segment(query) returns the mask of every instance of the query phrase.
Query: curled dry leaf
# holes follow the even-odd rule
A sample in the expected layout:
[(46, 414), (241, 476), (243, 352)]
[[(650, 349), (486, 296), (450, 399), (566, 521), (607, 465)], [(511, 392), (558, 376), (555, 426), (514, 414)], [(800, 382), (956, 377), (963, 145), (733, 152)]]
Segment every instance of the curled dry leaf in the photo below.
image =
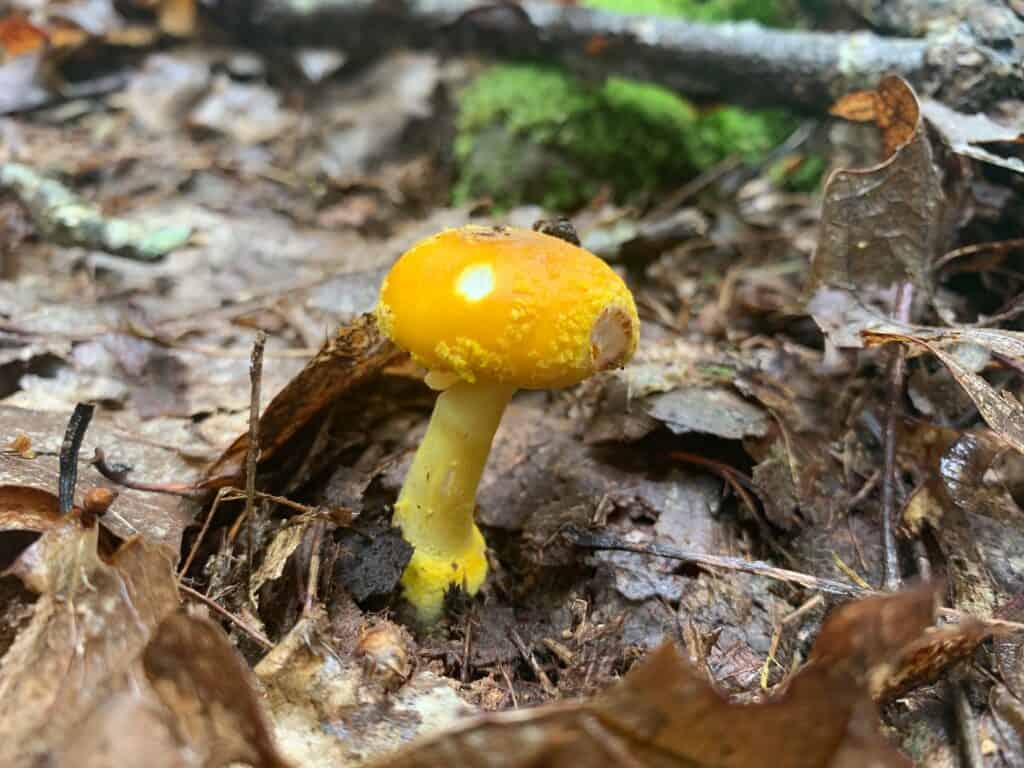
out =
[(1017, 360), (1024, 360), (1024, 333), (977, 328), (948, 329), (888, 324), (862, 331), (862, 336), (868, 345), (900, 342), (925, 348), (941, 361), (974, 402), (986, 423), (1001, 440), (1019, 452), (1024, 452), (1024, 405), (1011, 393), (998, 391), (981, 376), (962, 364), (949, 348), (953, 344), (969, 343), (976, 344), (1004, 356)]
[(729, 702), (669, 644), (664, 644), (633, 669), (615, 689), (593, 701), (559, 703), (528, 710), (478, 716), (435, 738), (415, 744), (395, 756), (374, 764), (375, 768), (412, 768), (450, 764), (516, 768), (539, 765), (620, 766), (624, 765), (747, 768), (765, 765), (766, 755), (777, 768), (852, 768), (856, 766), (909, 766), (909, 762), (881, 737), (875, 706), (870, 699), (870, 685), (904, 647), (920, 638), (933, 617), (935, 589), (925, 586), (903, 593), (868, 598), (836, 609), (823, 626), (808, 664), (794, 676), (783, 694), (757, 704), (745, 705)]
[[(303, 369), (268, 405), (261, 416), (259, 425), (261, 460), (272, 458), (292, 437), (345, 393), (363, 383), (376, 374), (385, 366), (401, 357), (402, 352), (380, 334), (372, 315), (367, 314), (339, 330), (333, 339), (328, 340), (317, 354)], [(206, 485), (213, 488), (240, 483), (248, 444), (248, 434), (239, 437), (206, 472)]]
[(850, 93), (838, 100), (830, 110), (830, 114), (855, 122), (874, 122), (882, 131), (886, 156), (890, 157), (903, 145), (910, 141), (918, 130), (920, 109), (916, 97), (905, 81), (897, 77), (890, 76), (883, 79), (876, 90), (867, 90)]
[(826, 182), (818, 244), (814, 258), (809, 289), (808, 309), (818, 324), (838, 346), (861, 346), (857, 331), (886, 317), (893, 288), (905, 282), (926, 290), (929, 265), (941, 232), (945, 201), (941, 182), (924, 128), (916, 95), (908, 84), (897, 76), (884, 77), (877, 90), (852, 94), (839, 101), (833, 112), (849, 119), (876, 122), (881, 130), (888, 157), (879, 165), (863, 169), (843, 169), (835, 171)]

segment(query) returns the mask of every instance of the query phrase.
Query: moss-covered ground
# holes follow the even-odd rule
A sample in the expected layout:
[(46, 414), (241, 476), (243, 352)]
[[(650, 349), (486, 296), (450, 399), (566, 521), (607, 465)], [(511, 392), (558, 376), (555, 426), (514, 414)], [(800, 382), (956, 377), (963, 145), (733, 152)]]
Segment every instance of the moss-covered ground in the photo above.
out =
[[(489, 197), (499, 209), (531, 201), (556, 210), (572, 210), (608, 186), (619, 201), (645, 200), (662, 188), (677, 184), (733, 155), (752, 162), (785, 138), (797, 122), (785, 112), (724, 106), (701, 109), (663, 87), (615, 77), (592, 84), (548, 65), (520, 64), (497, 65), (482, 73), (460, 96), (455, 153), (458, 175), (453, 194), (456, 203)], [(589, 5), (615, 11), (679, 16), (711, 22), (749, 18), (767, 24), (779, 25), (792, 16), (785, 1), (729, 0), (588, 0)]]

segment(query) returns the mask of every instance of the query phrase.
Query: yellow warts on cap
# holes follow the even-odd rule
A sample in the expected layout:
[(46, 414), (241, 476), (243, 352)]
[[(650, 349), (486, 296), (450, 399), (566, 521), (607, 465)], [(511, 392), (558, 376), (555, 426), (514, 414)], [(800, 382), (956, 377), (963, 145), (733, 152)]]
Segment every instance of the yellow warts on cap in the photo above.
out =
[(633, 298), (625, 284), (605, 262), (579, 247), (549, 235), (515, 228), (470, 226), (446, 231), (418, 243), (397, 261), (383, 284), (377, 314), (381, 330), (430, 370), (452, 372), (468, 382), (493, 381), (521, 388), (549, 388), (573, 385), (598, 370), (619, 366), (630, 359), (638, 341), (639, 323)]

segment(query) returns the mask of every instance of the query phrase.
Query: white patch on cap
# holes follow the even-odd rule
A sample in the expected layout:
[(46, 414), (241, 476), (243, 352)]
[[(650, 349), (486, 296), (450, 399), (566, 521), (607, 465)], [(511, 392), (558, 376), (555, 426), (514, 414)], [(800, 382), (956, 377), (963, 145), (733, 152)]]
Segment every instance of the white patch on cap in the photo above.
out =
[(495, 285), (495, 276), (493, 268), (489, 263), (469, 265), (460, 274), (456, 280), (455, 291), (468, 302), (478, 302), (493, 292)]
[(631, 315), (620, 307), (612, 306), (603, 310), (592, 327), (590, 336), (592, 363), (596, 372), (621, 367), (631, 354), (634, 329)]

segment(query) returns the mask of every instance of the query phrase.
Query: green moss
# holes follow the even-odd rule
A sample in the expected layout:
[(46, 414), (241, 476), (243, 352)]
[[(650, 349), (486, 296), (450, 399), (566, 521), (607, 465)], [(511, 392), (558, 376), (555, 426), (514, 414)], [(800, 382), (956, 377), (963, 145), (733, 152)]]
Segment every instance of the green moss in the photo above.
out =
[(773, 164), (768, 170), (768, 174), (777, 185), (787, 192), (802, 193), (813, 192), (819, 188), (826, 166), (824, 158), (819, 155), (812, 154), (803, 156), (784, 158)]
[[(459, 176), (452, 195), (456, 203), (489, 196), (500, 209), (531, 201), (556, 210), (569, 210), (587, 201), (604, 186), (609, 186), (620, 201), (642, 200), (661, 189), (678, 184), (733, 155), (753, 161), (782, 140), (795, 126), (795, 120), (780, 111), (750, 111), (728, 106), (699, 112), (692, 104), (662, 87), (614, 77), (596, 86), (548, 66), (520, 64), (496, 66), (485, 72), (461, 95), (454, 152)], [(681, 15), (707, 22), (749, 17), (765, 23), (778, 23), (788, 0), (584, 0), (592, 6), (623, 12)]]
[(778, 26), (792, 16), (792, 8), (787, 0), (583, 0), (583, 4), (592, 7), (622, 13), (676, 16), (704, 22), (720, 22), (734, 20), (753, 20), (768, 25)]
[(725, 106), (704, 112), (698, 120), (693, 133), (687, 137), (687, 146), (695, 166), (702, 170), (709, 168), (731, 155), (735, 155), (749, 162), (755, 161), (785, 138), (796, 127), (792, 117), (780, 110), (749, 110), (737, 107)]
[(460, 174), (454, 193), (456, 202), (489, 195), (500, 208), (532, 200), (554, 209), (569, 209), (583, 202), (608, 183), (624, 199), (648, 193), (661, 184), (688, 176), (694, 169), (686, 154), (683, 139), (694, 127), (696, 112), (688, 103), (655, 86), (614, 78), (596, 88), (553, 68), (528, 65), (495, 66), (479, 77), (461, 97), (455, 155)]

